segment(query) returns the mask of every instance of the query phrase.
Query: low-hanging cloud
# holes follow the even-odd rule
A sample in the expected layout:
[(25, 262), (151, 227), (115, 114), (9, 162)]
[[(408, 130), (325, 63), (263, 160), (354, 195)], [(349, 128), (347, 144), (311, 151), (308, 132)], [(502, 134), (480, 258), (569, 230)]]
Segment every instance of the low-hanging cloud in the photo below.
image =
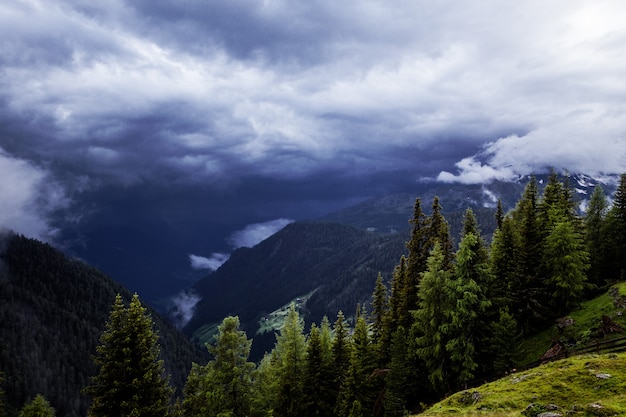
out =
[(49, 178), (50, 173), (28, 161), (10, 155), (0, 148), (0, 196), (0, 228), (9, 229), (33, 238), (44, 240), (53, 239), (55, 231), (50, 222), (50, 214), (55, 210), (65, 206), (68, 201), (62, 187)]
[(172, 307), (169, 312), (169, 316), (173, 322), (178, 328), (182, 328), (190, 321), (193, 316), (196, 305), (201, 301), (201, 298), (194, 290), (188, 289), (181, 292), (177, 295), (171, 298)]
[(230, 255), (223, 253), (212, 253), (210, 257), (205, 257), (197, 255), (191, 254), (189, 256), (191, 267), (196, 270), (206, 270), (213, 271), (217, 270), (220, 266), (228, 260)]
[[(267, 238), (276, 233), (295, 220), (290, 219), (280, 218), (265, 222), (250, 224), (240, 230), (233, 232), (227, 240), (230, 246), (235, 249), (243, 247), (253, 247)], [(206, 270), (215, 271), (230, 258), (230, 254), (216, 252), (207, 257), (191, 254), (189, 256), (191, 267), (197, 270)]]
[(252, 247), (256, 245), (294, 221), (291, 219), (281, 218), (261, 223), (256, 223), (248, 225), (243, 229), (233, 233), (228, 240), (233, 248), (248, 247)]

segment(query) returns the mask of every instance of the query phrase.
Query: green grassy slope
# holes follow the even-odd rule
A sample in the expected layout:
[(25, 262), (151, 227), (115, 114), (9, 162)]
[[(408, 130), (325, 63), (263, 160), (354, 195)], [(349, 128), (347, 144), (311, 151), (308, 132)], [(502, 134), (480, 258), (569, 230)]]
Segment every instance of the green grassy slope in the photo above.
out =
[(615, 351), (626, 351), (626, 344), (623, 340), (626, 336), (625, 331), (609, 332), (603, 331), (603, 318), (614, 326), (626, 329), (626, 317), (623, 313), (626, 308), (626, 282), (615, 285), (604, 294), (584, 303), (561, 321), (567, 324), (559, 330), (555, 325), (524, 341), (525, 357), (521, 363), (530, 363), (538, 360), (555, 341), (565, 342), (569, 357), (522, 371), (472, 389), (456, 393), (428, 409), (422, 416), (453, 415), (461, 417), (478, 416), (536, 416), (542, 413), (557, 413), (563, 416), (601, 416), (626, 415), (626, 353)]
[(454, 415), (459, 417), (480, 416), (535, 416), (543, 412), (552, 412), (570, 416), (597, 416), (626, 415), (626, 353), (595, 355), (588, 354), (564, 359), (514, 374), (471, 390), (459, 392), (435, 405), (419, 416), (433, 416)]

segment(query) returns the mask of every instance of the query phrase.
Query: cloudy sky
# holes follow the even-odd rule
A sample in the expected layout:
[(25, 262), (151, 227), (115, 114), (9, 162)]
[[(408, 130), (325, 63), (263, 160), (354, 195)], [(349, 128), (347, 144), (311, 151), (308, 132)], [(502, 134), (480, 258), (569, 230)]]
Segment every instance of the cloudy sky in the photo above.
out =
[(568, 0), (508, 2), (497, 0), (449, 1), (305, 0), (106, 0), (13, 0), (0, 3), (0, 224), (32, 236), (50, 239), (93, 219), (122, 227), (128, 223), (140, 229), (168, 226), (188, 253), (205, 258), (231, 250), (233, 234), (249, 225), (315, 216), (371, 196), (406, 189), (424, 178), (472, 183), (512, 178), (551, 166), (590, 174), (626, 172), (626, 3), (620, 0)]

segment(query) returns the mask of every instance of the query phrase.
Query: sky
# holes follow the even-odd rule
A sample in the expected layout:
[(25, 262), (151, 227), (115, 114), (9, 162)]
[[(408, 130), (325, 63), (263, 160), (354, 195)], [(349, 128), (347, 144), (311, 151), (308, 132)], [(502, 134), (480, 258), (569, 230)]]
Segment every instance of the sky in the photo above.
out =
[(187, 266), (209, 270), (249, 235), (264, 236), (292, 221), (315, 217), (376, 195), (410, 189), (421, 181), (484, 183), (544, 171), (549, 167), (594, 175), (626, 172), (626, 3), (620, 0), (568, 0), (508, 2), (497, 0), (449, 1), (303, 0), (112, 0), (97, 2), (82, 0), (14, 0), (0, 4), (0, 226), (62, 245), (87, 247), (98, 230), (136, 230), (177, 244)]

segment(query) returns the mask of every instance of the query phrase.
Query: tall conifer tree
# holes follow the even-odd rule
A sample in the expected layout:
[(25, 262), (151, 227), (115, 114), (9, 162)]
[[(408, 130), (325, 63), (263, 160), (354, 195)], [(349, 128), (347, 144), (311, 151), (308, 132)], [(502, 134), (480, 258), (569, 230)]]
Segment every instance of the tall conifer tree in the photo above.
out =
[(544, 252), (546, 261), (547, 278), (553, 292), (552, 294), (553, 310), (556, 316), (563, 315), (579, 304), (585, 291), (587, 278), (586, 273), (589, 267), (589, 255), (585, 248), (582, 237), (576, 230), (571, 221), (564, 219), (555, 225), (546, 239)]
[(153, 329), (153, 322), (135, 293), (127, 309), (124, 304), (121, 296), (117, 295), (105, 330), (101, 336), (97, 351), (98, 355), (94, 359), (99, 371), (85, 391), (92, 396), (93, 402), (87, 414), (91, 417), (130, 416), (137, 417), (162, 417), (167, 415), (171, 396), (173, 391), (165, 375), (163, 363), (159, 358), (158, 336)]
[(307, 353), (303, 377), (304, 381), (304, 395), (303, 399), (304, 405), (304, 415), (309, 416), (332, 417), (335, 404), (335, 398), (333, 398), (334, 389), (332, 357), (329, 344), (322, 339), (321, 330), (313, 323), (311, 327), (307, 343), (306, 351)]
[(608, 272), (607, 265), (609, 261), (607, 254), (608, 247), (606, 246), (607, 240), (605, 225), (608, 203), (602, 186), (599, 184), (594, 187), (594, 190), (590, 198), (585, 217), (585, 226), (587, 249), (590, 255), (590, 267), (589, 274), (590, 282), (598, 286), (604, 286)]
[(444, 256), (440, 246), (437, 242), (428, 260), (428, 268), (420, 281), (419, 294), (419, 306), (415, 313), (414, 333), (416, 337), (416, 355), (424, 364), (428, 373), (428, 378), (435, 391), (444, 392), (451, 387), (451, 366), (446, 346), (448, 339), (447, 329), (448, 325), (448, 313), (454, 307), (450, 305), (449, 290), (450, 282), (453, 273), (445, 267)]
[(183, 410), (188, 415), (202, 415), (208, 417), (222, 415), (228, 415), (234, 417), (248, 416), (251, 411), (252, 375), (255, 365), (248, 361), (252, 341), (248, 339), (244, 331), (239, 330), (239, 318), (230, 316), (224, 319), (218, 330), (214, 344), (207, 346), (214, 358), (203, 368), (194, 366), (188, 378), (185, 390), (186, 397), (183, 403)]
[(303, 323), (297, 311), (294, 303), (292, 303), (283, 326), (277, 338), (275, 348), (275, 352), (277, 360), (278, 370), (277, 402), (274, 410), (274, 414), (279, 417), (294, 417), (302, 415), (304, 411), (302, 399), (304, 390), (303, 377), (305, 367), (306, 347), (305, 337), (303, 331)]
[(345, 387), (352, 350), (352, 342), (349, 336), (350, 329), (342, 311), (339, 311), (333, 328), (334, 334), (332, 348), (334, 371), (335, 391), (332, 397), (336, 400), (335, 409), (335, 413), (339, 414), (339, 393)]
[(611, 276), (606, 278), (612, 281), (626, 279), (626, 240), (626, 174), (621, 174), (618, 187), (614, 195), (613, 204), (607, 215), (605, 226), (607, 241), (607, 246), (608, 262), (610, 265)]
[(39, 394), (22, 408), (18, 416), (19, 417), (55, 417), (56, 413), (54, 409), (46, 399), (40, 394)]

